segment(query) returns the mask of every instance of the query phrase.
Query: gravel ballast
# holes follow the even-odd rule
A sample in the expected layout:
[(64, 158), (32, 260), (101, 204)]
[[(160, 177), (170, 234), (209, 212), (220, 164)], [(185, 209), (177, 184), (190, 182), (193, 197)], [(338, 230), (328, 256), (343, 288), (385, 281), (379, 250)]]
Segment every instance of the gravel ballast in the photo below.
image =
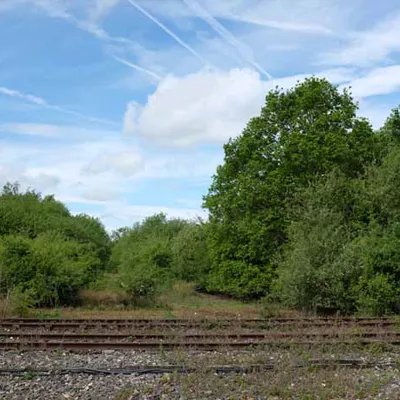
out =
[[(12, 368), (30, 370), (45, 369), (55, 371), (51, 373), (37, 375), (31, 372), (20, 375), (0, 375), (0, 400), (29, 399), (75, 399), (90, 400), (113, 399), (117, 400), (152, 399), (301, 399), (309, 398), (348, 399), (399, 399), (400, 387), (400, 356), (399, 352), (383, 352), (376, 354), (355, 349), (347, 352), (330, 350), (312, 353), (267, 349), (261, 350), (206, 352), (184, 352), (179, 350), (172, 352), (117, 351), (113, 350), (72, 352), (60, 350), (56, 351), (0, 351), (0, 369)], [(175, 374), (117, 375), (74, 373), (61, 375), (55, 372), (59, 369), (78, 368), (106, 369), (125, 368), (133, 365), (138, 366), (181, 365), (196, 366), (200, 371), (188, 374)], [(384, 368), (375, 367), (364, 370), (349, 369), (310, 370), (306, 368), (296, 370), (286, 367), (292, 362), (313, 358), (360, 359), (366, 361), (380, 363), (394, 363), (396, 367)], [(272, 362), (280, 366), (278, 370), (244, 374), (219, 374), (206, 372), (204, 368), (210, 365), (233, 365), (254, 364)]]

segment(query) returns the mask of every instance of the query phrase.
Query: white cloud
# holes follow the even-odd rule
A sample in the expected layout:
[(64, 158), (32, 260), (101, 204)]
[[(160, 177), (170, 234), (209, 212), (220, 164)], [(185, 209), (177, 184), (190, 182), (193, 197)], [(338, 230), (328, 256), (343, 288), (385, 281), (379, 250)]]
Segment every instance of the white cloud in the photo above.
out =
[(104, 135), (118, 135), (118, 131), (109, 130), (102, 130), (85, 128), (77, 126), (69, 125), (41, 124), (37, 123), (7, 123), (3, 124), (0, 124), (0, 132), (20, 135), (41, 137), (45, 138), (62, 139), (66, 140), (77, 139), (81, 140), (94, 139), (98, 138)]
[(370, 101), (374, 99), (368, 98), (366, 99), (361, 99), (359, 102), (359, 106), (358, 115), (365, 117), (369, 120), (374, 129), (379, 129), (384, 123), (390, 114), (391, 110), (399, 104), (396, 102), (391, 103), (393, 104), (387, 103), (382, 103), (374, 101)]
[(95, 187), (83, 192), (82, 196), (84, 200), (95, 201), (98, 205), (98, 202), (105, 202), (115, 200), (121, 195), (116, 191), (109, 188), (101, 187)]
[[(155, 92), (149, 97), (146, 105), (142, 106), (132, 103), (128, 104), (124, 119), (124, 132), (134, 135), (138, 135), (146, 139), (150, 142), (164, 146), (172, 146), (183, 147), (201, 143), (223, 143), (241, 132), (250, 118), (259, 114), (265, 95), (269, 89), (279, 86), (285, 88), (293, 86), (298, 80), (302, 80), (311, 74), (304, 74), (272, 80), (267, 82), (262, 80), (257, 72), (249, 69), (233, 69), (229, 71), (213, 71), (205, 70), (183, 77), (168, 76), (160, 82)], [(321, 72), (315, 75), (325, 77), (335, 83), (346, 82), (354, 78), (354, 71), (347, 69), (341, 68)]]
[[(201, 141), (222, 143), (226, 141), (229, 137), (237, 135), (245, 125), (249, 117), (259, 112), (260, 105), (265, 94), (260, 79), (259, 74), (248, 69), (235, 69), (228, 72), (209, 71), (203, 70), (197, 73), (180, 78), (169, 76), (160, 83), (155, 93), (149, 97), (145, 107), (133, 111), (132, 104), (128, 105), (128, 111), (125, 116), (125, 131), (130, 133), (129, 127), (137, 126), (139, 135), (149, 140), (163, 145), (180, 146), (190, 145)], [(128, 115), (133, 115), (137, 121), (129, 121)]]
[[(339, 25), (342, 21), (347, 19), (348, 10), (348, 4), (344, 1), (327, 2), (322, 5), (320, 1), (314, 0), (288, 0), (270, 1), (248, 0), (202, 0), (201, 4), (209, 11), (211, 15), (217, 18), (247, 23), (284, 31), (289, 31), (306, 34), (331, 35), (334, 27)], [(189, 18), (195, 16), (194, 9), (182, 7), (180, 3), (174, 0), (146, 0), (146, 6), (154, 12), (163, 15), (173, 18)]]
[(208, 212), (200, 208), (170, 207), (157, 206), (135, 205), (128, 204), (128, 203), (119, 202), (117, 203), (108, 203), (100, 217), (105, 223), (108, 229), (115, 229), (122, 226), (131, 226), (134, 222), (138, 222), (149, 216), (162, 212), (166, 214), (170, 218), (195, 219), (199, 217), (207, 220)]
[(349, 35), (349, 40), (348, 44), (337, 50), (324, 53), (319, 57), (319, 61), (324, 64), (335, 65), (343, 65), (366, 66), (383, 61), (389, 61), (388, 57), (392, 52), (400, 50), (400, 12), (394, 15), (391, 15), (388, 19), (381, 21), (371, 29), (358, 32), (354, 32)]
[(136, 102), (132, 101), (127, 104), (127, 107), (124, 115), (123, 124), (123, 135), (128, 136), (135, 133), (136, 128), (136, 121), (138, 117), (138, 112), (140, 109), (140, 104)]
[(31, 175), (28, 170), (27, 174), (23, 175), (19, 181), (23, 186), (30, 187), (36, 190), (40, 191), (44, 191), (53, 190), (57, 187), (61, 180), (56, 176), (50, 174), (42, 173), (35, 175)]
[(144, 160), (140, 154), (136, 151), (130, 150), (132, 151), (120, 151), (112, 153), (110, 152), (103, 152), (94, 158), (84, 170), (90, 174), (101, 174), (111, 170), (124, 177), (129, 177), (135, 175), (144, 165)]
[(350, 83), (352, 94), (356, 97), (360, 98), (378, 95), (382, 95), (392, 93), (398, 91), (400, 87), (400, 65), (393, 65), (393, 66), (377, 68), (372, 70), (362, 77), (352, 80)]
[(95, 5), (89, 9), (89, 20), (93, 22), (97, 22), (101, 19), (103, 19), (119, 4), (120, 0), (95, 0)]

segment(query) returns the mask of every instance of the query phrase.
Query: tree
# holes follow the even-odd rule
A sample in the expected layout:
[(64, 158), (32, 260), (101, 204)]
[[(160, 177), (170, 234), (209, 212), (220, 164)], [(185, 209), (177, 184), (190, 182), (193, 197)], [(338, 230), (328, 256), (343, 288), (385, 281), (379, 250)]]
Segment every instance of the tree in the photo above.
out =
[(369, 122), (356, 116), (357, 106), (346, 89), (342, 92), (324, 79), (310, 78), (287, 91), (277, 88), (267, 94), (265, 104), (259, 116), (251, 119), (241, 135), (229, 141), (224, 147), (225, 154), (224, 163), (218, 167), (208, 194), (204, 199), (204, 207), (209, 210), (210, 220), (208, 236), (212, 267), (207, 286), (207, 290), (222, 292), (242, 297), (253, 297), (265, 294), (269, 289), (274, 277), (282, 246), (286, 241), (288, 220), (285, 209), (292, 204), (295, 191), (308, 185), (314, 177), (323, 177), (335, 168), (349, 176), (355, 177), (363, 172), (366, 165), (375, 159), (374, 146), (376, 139)]
[(291, 215), (292, 220), (288, 229), (289, 240), (285, 248), (284, 259), (278, 270), (279, 278), (275, 288), (275, 295), (286, 305), (311, 311), (340, 312), (346, 314), (357, 312), (364, 314), (380, 315), (394, 312), (398, 306), (400, 290), (400, 148), (398, 145), (377, 165), (370, 166), (364, 176), (357, 179), (347, 177), (339, 173), (330, 173), (326, 179), (320, 179), (309, 187), (296, 193), (297, 208)]

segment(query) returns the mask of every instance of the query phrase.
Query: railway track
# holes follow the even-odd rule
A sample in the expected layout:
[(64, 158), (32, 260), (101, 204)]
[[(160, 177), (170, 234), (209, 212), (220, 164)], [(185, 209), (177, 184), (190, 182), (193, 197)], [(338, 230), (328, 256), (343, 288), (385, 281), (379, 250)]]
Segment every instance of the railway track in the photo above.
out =
[(344, 327), (348, 326), (361, 327), (400, 327), (400, 319), (378, 318), (291, 318), (281, 318), (277, 319), (247, 319), (213, 320), (182, 319), (170, 320), (141, 319), (136, 320), (108, 319), (8, 319), (0, 320), (0, 329), (4, 328), (8, 329), (15, 328), (28, 330), (41, 328), (50, 330), (55, 329), (59, 330), (103, 328), (110, 329), (158, 329), (177, 328), (181, 329), (186, 328), (219, 329), (234, 328), (253, 328), (259, 330), (269, 330), (275, 327), (286, 328), (329, 327)]
[[(203, 372), (210, 372), (222, 374), (227, 373), (247, 373), (262, 372), (268, 370), (273, 370), (280, 369), (283, 367), (278, 363), (262, 363), (264, 364), (242, 365), (212, 365), (199, 368), (180, 365), (152, 365), (148, 366), (142, 365), (136, 365), (124, 367), (119, 367), (91, 368), (87, 367), (73, 368), (59, 368), (55, 369), (43, 368), (0, 368), (0, 375), (24, 375), (28, 374), (41, 375), (65, 375), (78, 374), (101, 375), (129, 375), (133, 374), (138, 375), (176, 373), (185, 374), (199, 371)], [(377, 368), (382, 369), (397, 368), (400, 366), (395, 362), (369, 362), (359, 359), (312, 359), (306, 362), (296, 362), (286, 368), (297, 369), (316, 367), (326, 369), (344, 368), (355, 369), (364, 369)]]
[[(251, 346), (273, 346), (354, 344), (358, 345), (381, 344), (400, 345), (400, 320), (393, 319), (361, 318), (312, 318), (254, 320), (252, 319), (211, 321), (207, 320), (120, 320), (116, 319), (78, 320), (0, 319), (0, 349), (54, 349), (58, 348), (71, 349), (157, 349), (161, 346), (166, 349), (179, 348), (194, 348), (204, 350), (213, 350), (223, 348), (245, 348)], [(90, 329), (105, 328), (105, 332), (91, 332)], [(244, 332), (242, 328), (250, 329), (250, 332)], [(290, 332), (285, 332), (285, 328), (291, 328)], [(324, 331), (317, 330), (324, 326)], [(369, 331), (364, 328), (374, 328)], [(150, 332), (154, 329), (160, 332)]]

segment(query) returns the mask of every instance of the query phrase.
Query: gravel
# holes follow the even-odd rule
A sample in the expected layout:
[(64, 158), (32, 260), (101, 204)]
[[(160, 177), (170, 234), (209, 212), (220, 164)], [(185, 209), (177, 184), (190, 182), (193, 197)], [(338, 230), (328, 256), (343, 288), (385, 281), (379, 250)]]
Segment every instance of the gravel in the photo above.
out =
[[(89, 351), (0, 351), (0, 368), (33, 369), (57, 369), (80, 368), (105, 369), (122, 368), (137, 365), (145, 366), (170, 365), (197, 365), (197, 366), (238, 364), (268, 362), (275, 362), (283, 365), (279, 370), (255, 374), (232, 374), (220, 375), (206, 372), (183, 375), (168, 374), (160, 375), (94, 375), (79, 373), (62, 375), (55, 373), (40, 375), (28, 372), (23, 375), (0, 375), (0, 400), (30, 399), (50, 400), (65, 399), (99, 400), (174, 399), (289, 399), (313, 398), (374, 399), (398, 399), (400, 391), (400, 374), (397, 368), (384, 369), (374, 368), (366, 370), (331, 370), (311, 372), (305, 369), (295, 371), (285, 368), (286, 362), (303, 360), (311, 358), (354, 358), (378, 362), (400, 362), (400, 352), (395, 352), (374, 354), (359, 350), (343, 352), (302, 353), (275, 349), (260, 351), (183, 352), (179, 350), (172, 352), (119, 351), (115, 350)], [(306, 397), (310, 392), (313, 397)]]

